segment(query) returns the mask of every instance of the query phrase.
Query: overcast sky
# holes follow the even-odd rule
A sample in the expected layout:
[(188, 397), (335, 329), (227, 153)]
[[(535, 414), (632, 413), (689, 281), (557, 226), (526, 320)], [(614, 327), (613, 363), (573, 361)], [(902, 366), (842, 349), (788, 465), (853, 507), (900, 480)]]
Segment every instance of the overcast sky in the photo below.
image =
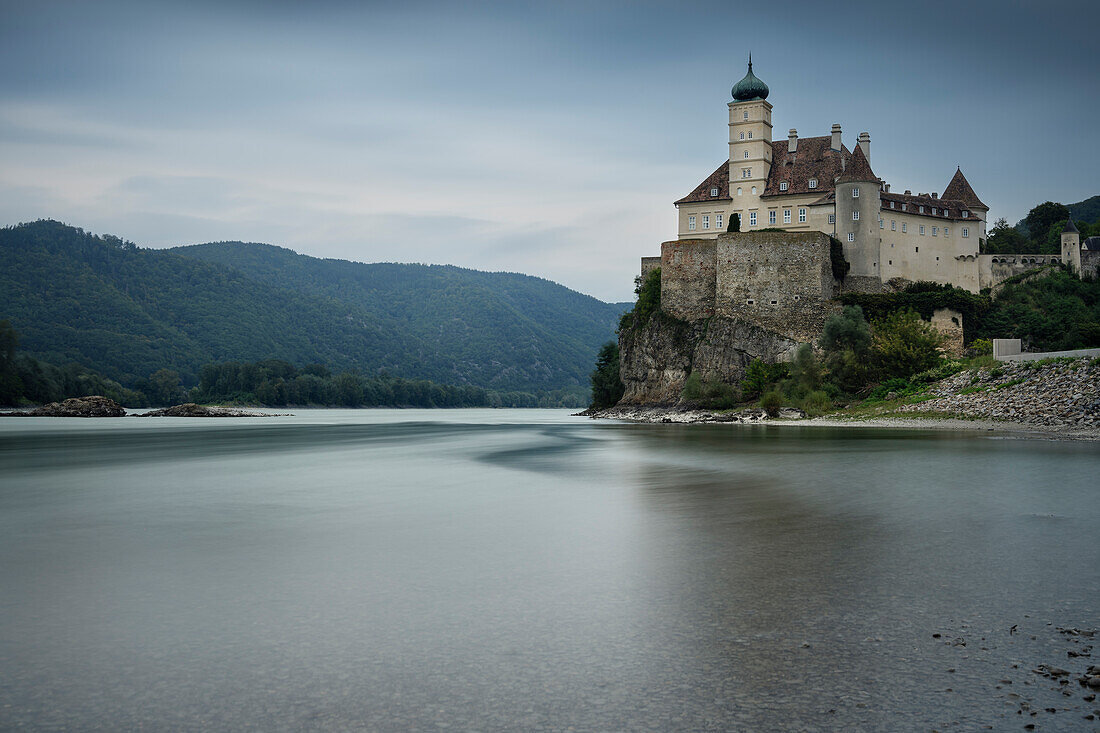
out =
[(1100, 193), (1100, 72), (1096, 52), (1097, 3), (981, 2), (584, 3), (360, 2), (59, 2), (0, 2), (0, 225), (48, 217), (153, 247), (221, 240), (265, 241), (312, 255), (356, 260), (442, 263), (539, 275), (606, 300), (629, 300), (640, 256), (659, 254), (659, 242), (676, 237), (673, 201), (687, 193), (727, 157), (727, 102), (751, 49), (756, 74), (770, 85), (776, 137), (796, 126), (802, 136), (823, 135), (838, 121), (851, 148), (859, 131), (871, 132), (873, 170), (899, 190), (942, 191), (959, 164), (994, 218), (1020, 219), (1033, 204), (1049, 199), (1069, 203)]

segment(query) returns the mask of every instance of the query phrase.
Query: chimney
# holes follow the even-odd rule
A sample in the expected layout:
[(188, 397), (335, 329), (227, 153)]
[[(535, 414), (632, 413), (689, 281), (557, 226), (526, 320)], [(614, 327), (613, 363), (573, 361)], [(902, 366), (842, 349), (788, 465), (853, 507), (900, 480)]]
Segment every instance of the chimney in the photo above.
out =
[(835, 151), (839, 151), (842, 149), (841, 134), (841, 124), (833, 124), (831, 134), (832, 134), (831, 149)]
[(912, 193), (911, 190), (905, 190), (904, 194), (908, 196), (913, 194)]
[(861, 132), (858, 137), (858, 145), (861, 149), (866, 159), (870, 162), (870, 136), (868, 132)]
[(931, 193), (931, 199), (937, 199), (938, 197), (938, 193), (936, 192)]
[(885, 192), (888, 193), (890, 192), (890, 184), (885, 184)]
[(797, 149), (798, 138), (796, 129), (793, 128), (789, 130), (788, 141), (788, 153), (795, 153)]

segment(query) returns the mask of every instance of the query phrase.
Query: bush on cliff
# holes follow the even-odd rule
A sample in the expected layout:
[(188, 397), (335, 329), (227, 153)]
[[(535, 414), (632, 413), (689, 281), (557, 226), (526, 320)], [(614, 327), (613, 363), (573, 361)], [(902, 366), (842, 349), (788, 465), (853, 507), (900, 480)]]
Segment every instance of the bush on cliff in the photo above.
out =
[(661, 309), (661, 271), (659, 267), (651, 270), (644, 276), (635, 277), (635, 293), (637, 297), (634, 307), (620, 318), (619, 331), (642, 327), (647, 323), (652, 315)]
[(591, 375), (591, 402), (590, 407), (597, 409), (604, 409), (614, 406), (623, 396), (625, 389), (620, 377), (619, 364), (619, 345), (614, 342), (607, 342), (601, 349), (598, 355), (595, 368)]

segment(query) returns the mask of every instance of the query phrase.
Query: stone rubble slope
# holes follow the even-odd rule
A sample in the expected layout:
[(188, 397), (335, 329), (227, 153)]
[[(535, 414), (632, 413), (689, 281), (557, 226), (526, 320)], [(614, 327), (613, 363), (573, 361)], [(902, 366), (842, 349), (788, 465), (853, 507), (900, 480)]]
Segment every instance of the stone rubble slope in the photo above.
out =
[(1048, 362), (1004, 362), (997, 366), (964, 371), (940, 381), (928, 391), (934, 398), (895, 408), (897, 412), (946, 412), (971, 417), (1049, 426), (1066, 426), (1076, 428), (1100, 428), (1100, 361), (1086, 358), (1052, 360)]

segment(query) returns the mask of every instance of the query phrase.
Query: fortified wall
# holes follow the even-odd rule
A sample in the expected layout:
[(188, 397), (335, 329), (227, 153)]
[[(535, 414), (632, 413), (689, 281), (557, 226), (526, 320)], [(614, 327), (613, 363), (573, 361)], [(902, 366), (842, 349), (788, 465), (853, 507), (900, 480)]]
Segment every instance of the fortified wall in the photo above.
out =
[(661, 274), (662, 309), (684, 321), (695, 321), (716, 315), (745, 321), (800, 342), (811, 342), (819, 335), (826, 319), (838, 307), (831, 300), (838, 289), (832, 275), (829, 237), (821, 232), (759, 231), (722, 234), (715, 239), (676, 240), (662, 243)]

